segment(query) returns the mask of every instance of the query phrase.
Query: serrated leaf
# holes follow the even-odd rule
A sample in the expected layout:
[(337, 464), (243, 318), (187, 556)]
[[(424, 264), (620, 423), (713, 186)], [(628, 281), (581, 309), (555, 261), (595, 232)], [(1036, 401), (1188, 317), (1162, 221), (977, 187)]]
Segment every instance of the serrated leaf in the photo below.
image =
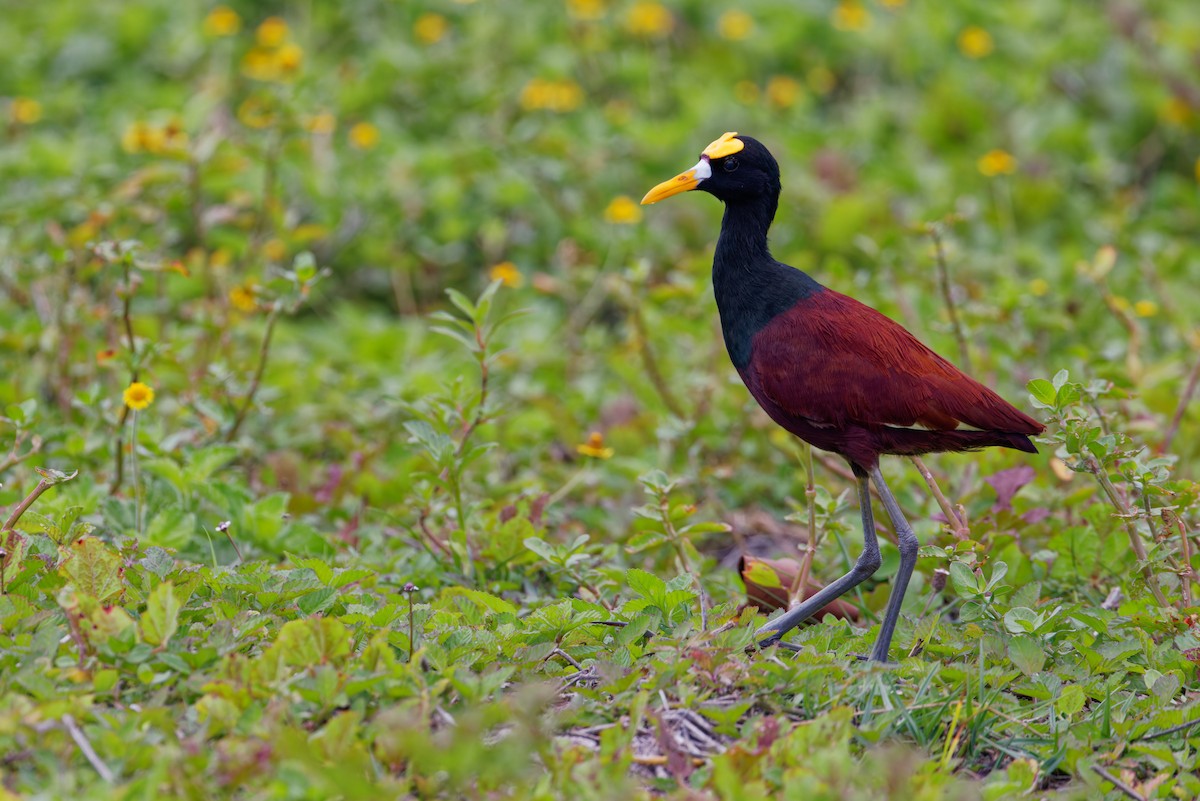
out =
[(632, 568), (626, 571), (626, 580), (631, 589), (655, 605), (662, 606), (667, 591), (665, 582), (656, 575), (637, 568)]
[(471, 601), (481, 608), (498, 613), (516, 615), (518, 610), (515, 606), (503, 598), (481, 591), (469, 588), (459, 587), (453, 587), (445, 589), (444, 594), (451, 597), (463, 597)]
[(120, 594), (123, 589), (121, 558), (98, 538), (86, 537), (73, 541), (66, 549), (67, 555), (60, 568), (61, 573), (73, 584), (78, 592), (89, 596), (102, 603)]
[(1061, 713), (1069, 717), (1074, 715), (1082, 709), (1086, 701), (1087, 697), (1083, 689), (1078, 685), (1073, 684), (1065, 687), (1061, 690), (1055, 702), (1055, 708)]
[(178, 616), (182, 605), (174, 593), (173, 582), (163, 581), (153, 590), (147, 600), (147, 605), (139, 624), (143, 640), (152, 645), (165, 647), (178, 628)]
[(319, 664), (340, 663), (350, 652), (350, 640), (349, 633), (341, 622), (332, 618), (291, 620), (281, 628), (273, 648), (277, 648), (284, 663), (296, 667), (306, 667)]
[(658, 545), (666, 541), (667, 539), (666, 535), (658, 531), (649, 530), (637, 533), (630, 538), (624, 546), (627, 553), (634, 554)]

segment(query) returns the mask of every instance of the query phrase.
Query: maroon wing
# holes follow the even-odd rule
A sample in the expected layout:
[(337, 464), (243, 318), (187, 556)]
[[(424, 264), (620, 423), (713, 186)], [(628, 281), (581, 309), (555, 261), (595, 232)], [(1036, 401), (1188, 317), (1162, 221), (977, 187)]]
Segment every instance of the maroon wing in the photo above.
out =
[(1033, 435), (1045, 428), (932, 351), (903, 327), (868, 306), (830, 289), (809, 296), (765, 325), (753, 338), (752, 364), (760, 391), (782, 410), (817, 427), (843, 428), (851, 424), (951, 431), (959, 427)]

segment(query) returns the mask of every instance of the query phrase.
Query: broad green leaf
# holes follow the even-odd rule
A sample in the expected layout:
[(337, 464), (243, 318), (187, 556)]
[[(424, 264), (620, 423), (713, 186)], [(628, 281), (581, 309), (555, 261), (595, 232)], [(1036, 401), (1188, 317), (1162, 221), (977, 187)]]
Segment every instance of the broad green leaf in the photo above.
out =
[(1076, 684), (1065, 686), (1055, 701), (1055, 708), (1061, 713), (1069, 717), (1073, 716), (1082, 709), (1086, 701), (1087, 697), (1082, 687)]
[(742, 575), (746, 581), (764, 588), (781, 588), (782, 584), (776, 571), (763, 561), (757, 559), (749, 562)]
[(1032, 676), (1043, 668), (1045, 661), (1045, 655), (1041, 644), (1036, 638), (1026, 635), (1020, 635), (1012, 639), (1009, 644), (1009, 656), (1014, 665), (1027, 676)]
[(163, 581), (153, 590), (147, 600), (147, 606), (140, 620), (140, 627), (143, 640), (155, 646), (166, 646), (178, 628), (178, 616), (182, 605), (175, 595), (173, 582)]
[(121, 558), (107, 545), (96, 537), (86, 537), (73, 541), (64, 549), (66, 553), (60, 569), (61, 573), (73, 583), (78, 592), (89, 596), (102, 603), (119, 595), (123, 589)]

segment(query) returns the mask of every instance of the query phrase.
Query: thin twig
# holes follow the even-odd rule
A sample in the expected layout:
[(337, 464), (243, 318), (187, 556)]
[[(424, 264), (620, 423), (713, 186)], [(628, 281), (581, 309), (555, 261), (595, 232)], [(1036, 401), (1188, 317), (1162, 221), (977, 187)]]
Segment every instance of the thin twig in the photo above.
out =
[(0, 532), (5, 532), (12, 531), (19, 520), (24, 513), (49, 487), (53, 486), (55, 482), (43, 478), (26, 498), (17, 505)]
[(276, 302), (271, 307), (267, 320), (265, 333), (259, 349), (258, 363), (250, 386), (232, 425), (225, 437), (225, 442), (232, 442), (237, 435), (248, 414), (261, 383), (267, 362), (274, 329), (279, 315), (280, 304)]
[(475, 414), (470, 422), (464, 429), (458, 446), (456, 450), (456, 455), (461, 456), (474, 432), (485, 419), (485, 408), (488, 397), (489, 383), (489, 371), (487, 347), (488, 343), (483, 337), (483, 332), (477, 324), (475, 330), (475, 338), (479, 349), (480, 383), (479, 399)]
[(1106, 769), (1098, 765), (1091, 765), (1093, 771), (1112, 784), (1127, 796), (1138, 801), (1146, 801), (1145, 797), (1113, 775)]
[(815, 555), (819, 543), (817, 533), (815, 499), (816, 494), (813, 458), (813, 446), (806, 444), (806, 455), (807, 483), (805, 492), (808, 514), (808, 540), (805, 554), (793, 583), (789, 590), (789, 608), (799, 604), (803, 599), (804, 590), (808, 584)]
[(1146, 583), (1160, 606), (1165, 607), (1170, 606), (1153, 571), (1147, 562), (1148, 558), (1143, 542), (1133, 522), (1133, 517), (1114, 487), (1103, 468), (1094, 457), (1089, 456), (1086, 463), (1087, 468), (1097, 479), (1110, 501), (1118, 511), (1118, 516), (1123, 520), (1132, 549), (1142, 565), (1141, 571)]
[(664, 378), (651, 348), (648, 333), (640, 307), (637, 303), (628, 303), (627, 307), (636, 332), (638, 350), (649, 379), (666, 407), (671, 414), (678, 418), (687, 420), (687, 416), (679, 402), (675, 397)]
[(1191, 585), (1195, 577), (1191, 562), (1191, 547), (1186, 525), (1181, 517), (1169, 509), (1163, 509), (1161, 513), (1165, 526), (1169, 529), (1173, 523), (1180, 536), (1180, 547), (1183, 559), (1183, 571), (1180, 577), (1184, 608), (1190, 608), (1193, 604)]
[(1200, 382), (1200, 358), (1199, 356), (1188, 374), (1187, 382), (1162, 442), (1158, 449), (1160, 453), (1166, 453), (1170, 448), (1174, 438), (1177, 433), (1183, 417)]
[(969, 539), (970, 533), (963, 518), (945, 496), (932, 473), (919, 456), (910, 456), (909, 459), (915, 466), (939, 505), (950, 526), (951, 533), (955, 538), (960, 540)]
[(926, 224), (926, 230), (934, 244), (940, 289), (946, 306), (960, 354), (960, 365), (966, 372), (971, 373), (971, 362), (966, 338), (953, 296), (948, 267), (941, 235), (941, 223), (935, 223)]
[(1136, 739), (1143, 740), (1155, 739), (1168, 736), (1194, 727), (1200, 724), (1200, 717), (1168, 728), (1163, 730), (1144, 735)]
[(558, 656), (568, 663), (578, 671), (582, 671), (583, 669), (580, 663), (560, 648), (555, 647), (547, 657), (547, 659), (554, 656)]
[[(134, 289), (131, 280), (131, 274), (128, 259), (124, 259), (124, 268), (125, 290), (122, 300), (122, 320), (133, 367), (131, 371), (130, 384), (139, 381), (138, 357), (131, 319), (131, 302)], [(117, 427), (114, 476), (109, 492), (112, 496), (118, 492), (123, 482), (124, 466), (124, 432), (130, 411), (130, 407), (123, 404)]]
[(1, 474), (37, 454), (42, 449), (43, 441), (40, 436), (34, 436), (30, 441), (30, 448), (26, 453), (22, 454), (18, 452), (20, 447), (24, 440), (23, 435), (19, 435), (9, 456), (0, 462), (0, 474)]
[(112, 770), (103, 762), (92, 747), (86, 736), (70, 714), (64, 714), (61, 719), (64, 726), (87, 760), (105, 782), (112, 784), (116, 782), (116, 777)]

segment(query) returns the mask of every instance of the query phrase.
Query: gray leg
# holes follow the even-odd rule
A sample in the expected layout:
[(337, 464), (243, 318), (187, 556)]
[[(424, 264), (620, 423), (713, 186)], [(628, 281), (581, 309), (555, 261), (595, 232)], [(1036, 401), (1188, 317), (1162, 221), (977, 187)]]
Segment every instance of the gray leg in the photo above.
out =
[(782, 613), (759, 629), (755, 636), (764, 638), (758, 643), (764, 647), (778, 642), (782, 636), (816, 613), (827, 604), (841, 596), (875, 573), (881, 565), (881, 558), (873, 520), (869, 487), (869, 477), (858, 478), (858, 488), (863, 528), (864, 550), (850, 571), (795, 607)]
[(900, 566), (895, 578), (880, 631), (871, 655), (872, 661), (887, 662), (892, 638), (898, 619), (906, 590), (917, 561), (919, 542), (884, 480), (878, 466), (871, 471), (871, 476), (881, 497), (882, 503), (893, 525), (897, 538), (900, 555)]

